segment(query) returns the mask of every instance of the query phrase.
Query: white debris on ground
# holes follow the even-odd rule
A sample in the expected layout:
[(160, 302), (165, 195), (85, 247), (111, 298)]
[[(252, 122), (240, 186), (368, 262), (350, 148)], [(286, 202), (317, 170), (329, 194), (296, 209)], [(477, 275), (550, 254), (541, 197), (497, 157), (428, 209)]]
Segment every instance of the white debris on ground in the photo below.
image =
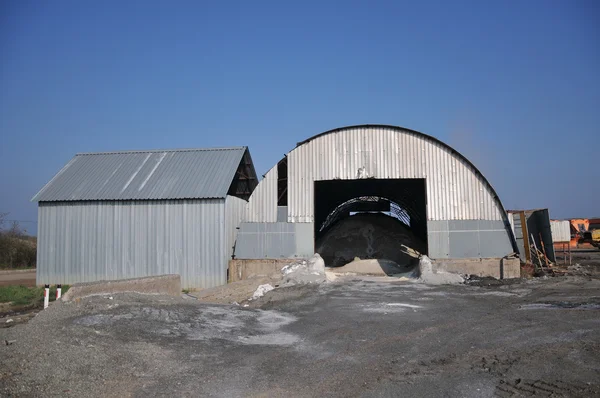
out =
[(464, 278), (457, 274), (444, 271), (440, 270), (434, 270), (433, 265), (431, 261), (427, 255), (421, 255), (419, 263), (419, 276), (418, 281), (427, 284), (435, 285), (452, 284), (459, 284), (464, 282)]
[(274, 289), (273, 285), (267, 284), (262, 284), (264, 285), (259, 285), (255, 292), (253, 294), (252, 299), (254, 300), (259, 298), (263, 296), (268, 292)]
[(284, 277), (284, 284), (287, 285), (303, 284), (318, 283), (322, 283), (328, 281), (325, 271), (325, 265), (324, 261), (318, 253), (315, 253), (310, 259), (301, 261), (297, 263), (291, 264), (283, 267), (281, 271)]
[(326, 271), (325, 274), (325, 275), (327, 282), (334, 282), (338, 277), (336, 273), (330, 271)]
[[(302, 260), (285, 266), (280, 270), (284, 280), (276, 286), (281, 287), (308, 284), (318, 284), (332, 282), (336, 280), (337, 278), (347, 274), (337, 272), (330, 268), (325, 271), (325, 263), (322, 257), (316, 252), (312, 257), (307, 260)], [(418, 272), (413, 272), (396, 275), (396, 280), (409, 281), (433, 285), (454, 284), (464, 283), (463, 277), (457, 274), (447, 272), (439, 269), (435, 269), (430, 259), (425, 255), (419, 256), (419, 263)], [(260, 284), (249, 300), (255, 300), (263, 296), (268, 292), (275, 289), (271, 284)], [(378, 262), (379, 271), (382, 275), (386, 275), (381, 266)], [(351, 272), (346, 275), (355, 275)], [(247, 303), (242, 306), (246, 307)]]

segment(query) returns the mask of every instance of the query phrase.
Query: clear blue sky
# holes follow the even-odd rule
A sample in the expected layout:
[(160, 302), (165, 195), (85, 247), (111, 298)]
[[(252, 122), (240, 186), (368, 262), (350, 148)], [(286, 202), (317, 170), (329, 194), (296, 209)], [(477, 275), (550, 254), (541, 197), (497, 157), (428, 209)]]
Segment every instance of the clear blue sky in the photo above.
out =
[(549, 208), (552, 218), (600, 215), (599, 163), (600, 145), (600, 1), (483, 1), (463, 2), (365, 1), (361, 2), (257, 1), (14, 1), (0, 0), (0, 212), (10, 212), (10, 219), (37, 220), (36, 205), (28, 201), (75, 153), (92, 151), (249, 145), (258, 173), (263, 175), (285, 153), (306, 137), (340, 126), (368, 123), (399, 125), (433, 135), (462, 151), (490, 179), (507, 208)]

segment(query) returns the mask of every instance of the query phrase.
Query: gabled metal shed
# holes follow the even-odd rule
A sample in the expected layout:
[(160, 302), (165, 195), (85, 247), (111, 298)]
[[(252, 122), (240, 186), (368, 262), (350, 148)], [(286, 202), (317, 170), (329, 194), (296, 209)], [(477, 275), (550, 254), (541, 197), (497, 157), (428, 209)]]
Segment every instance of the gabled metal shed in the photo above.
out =
[(31, 199), (38, 202), (38, 239), (37, 284), (71, 283), (131, 278), (164, 274), (181, 274), (182, 288), (208, 288), (226, 283), (228, 262), (233, 253), (237, 227), (243, 216), (247, 201), (257, 184), (255, 169), (247, 147), (138, 151), (78, 154)]

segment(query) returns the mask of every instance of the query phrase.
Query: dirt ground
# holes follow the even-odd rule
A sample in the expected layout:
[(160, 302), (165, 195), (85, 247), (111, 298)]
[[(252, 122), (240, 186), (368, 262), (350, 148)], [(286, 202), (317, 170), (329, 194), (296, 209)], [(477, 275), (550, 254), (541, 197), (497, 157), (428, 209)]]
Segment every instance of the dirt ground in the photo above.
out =
[[(282, 397), (347, 396), (509, 397), (530, 396), (599, 397), (600, 391), (600, 264), (593, 253), (566, 276), (507, 281), (471, 280), (465, 285), (433, 286), (381, 277), (343, 277), (333, 283), (280, 288), (245, 306), (204, 303), (185, 294), (180, 298), (134, 295), (97, 296), (68, 303), (58, 302), (26, 323), (0, 330), (0, 396), (137, 396)], [(230, 300), (234, 295), (212, 291), (202, 299)]]
[(0, 271), (0, 286), (17, 285), (21, 285), (29, 287), (32, 287), (36, 285), (36, 271), (34, 268), (33, 270), (21, 271)]
[[(600, 249), (589, 249), (587, 250), (575, 250), (571, 252), (571, 263), (574, 264), (578, 263), (586, 267), (600, 267)], [(568, 265), (569, 261), (569, 254), (564, 255), (562, 251), (557, 250), (555, 253), (556, 257), (556, 263), (560, 266)], [(566, 256), (566, 265), (565, 262), (565, 258)]]

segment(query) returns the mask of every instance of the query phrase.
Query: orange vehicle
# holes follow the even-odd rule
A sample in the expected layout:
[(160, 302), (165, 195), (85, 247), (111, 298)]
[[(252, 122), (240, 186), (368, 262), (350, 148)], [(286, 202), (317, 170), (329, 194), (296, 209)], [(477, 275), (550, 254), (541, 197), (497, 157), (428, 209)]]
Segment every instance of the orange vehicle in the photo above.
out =
[(571, 220), (571, 225), (576, 227), (579, 237), (577, 241), (578, 244), (589, 244), (595, 247), (600, 249), (600, 219), (597, 218), (593, 219), (585, 219)]

